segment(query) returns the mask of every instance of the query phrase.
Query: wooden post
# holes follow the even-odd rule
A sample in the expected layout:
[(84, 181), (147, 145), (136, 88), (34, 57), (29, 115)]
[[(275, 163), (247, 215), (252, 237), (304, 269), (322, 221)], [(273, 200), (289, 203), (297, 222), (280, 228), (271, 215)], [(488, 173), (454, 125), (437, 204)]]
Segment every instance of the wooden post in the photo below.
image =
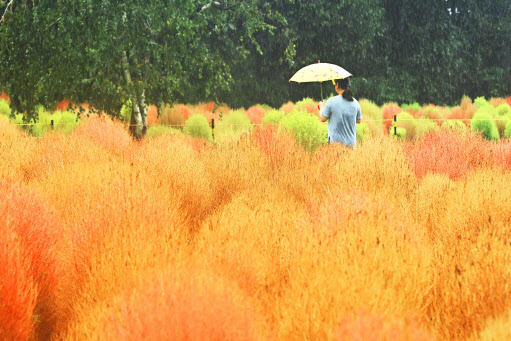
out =
[(53, 132), (54, 128), (54, 120), (51, 120), (51, 129)]
[(394, 135), (394, 139), (397, 139), (397, 115), (394, 115), (393, 118)]
[(215, 121), (213, 117), (211, 122), (212, 132), (212, 136), (214, 142), (215, 139)]

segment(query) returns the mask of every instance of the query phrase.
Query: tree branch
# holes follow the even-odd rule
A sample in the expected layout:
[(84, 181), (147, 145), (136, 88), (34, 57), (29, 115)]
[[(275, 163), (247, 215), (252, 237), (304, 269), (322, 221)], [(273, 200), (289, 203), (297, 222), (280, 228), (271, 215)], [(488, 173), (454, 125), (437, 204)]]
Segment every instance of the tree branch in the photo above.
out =
[(14, 0), (10, 0), (10, 1), (7, 5), (5, 10), (0, 21), (1, 22), (3, 22), (5, 17), (5, 15), (11, 6)]

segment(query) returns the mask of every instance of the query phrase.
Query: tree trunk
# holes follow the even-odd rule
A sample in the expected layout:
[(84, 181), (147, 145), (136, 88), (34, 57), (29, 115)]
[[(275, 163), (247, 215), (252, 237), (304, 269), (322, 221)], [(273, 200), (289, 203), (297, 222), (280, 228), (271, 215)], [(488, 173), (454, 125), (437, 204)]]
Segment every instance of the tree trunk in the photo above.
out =
[[(135, 88), (131, 95), (132, 107), (132, 111), (129, 130), (133, 137), (137, 139), (141, 139), (147, 131), (147, 112), (145, 104), (145, 96), (142, 90), (139, 103), (139, 97)], [(124, 50), (122, 58), (122, 62), (125, 80), (129, 87), (132, 85), (132, 81), (131, 74), (129, 68), (128, 60), (126, 52)]]

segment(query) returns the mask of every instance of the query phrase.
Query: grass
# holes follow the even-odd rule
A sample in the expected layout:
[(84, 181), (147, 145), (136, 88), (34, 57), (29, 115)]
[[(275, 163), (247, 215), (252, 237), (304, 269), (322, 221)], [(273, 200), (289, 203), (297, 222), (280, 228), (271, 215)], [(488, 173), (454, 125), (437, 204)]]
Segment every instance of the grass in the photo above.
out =
[[(509, 141), (490, 142), (474, 132), (437, 128), (411, 140), (395, 140), (385, 134), (369, 137), (354, 150), (337, 145), (320, 145), (314, 152), (303, 149), (290, 133), (273, 125), (256, 126), (252, 132), (233, 136), (215, 144), (183, 134), (163, 133), (134, 143), (122, 123), (103, 118), (90, 118), (68, 134), (58, 130), (35, 139), (0, 117), (0, 284), (9, 291), (0, 290), (0, 338), (45, 339), (215, 338), (220, 339), (308, 339), (485, 340), (507, 335), (511, 302), (507, 293), (511, 277), (509, 273), (511, 206), (511, 150)], [(231, 120), (248, 118), (233, 111)]]

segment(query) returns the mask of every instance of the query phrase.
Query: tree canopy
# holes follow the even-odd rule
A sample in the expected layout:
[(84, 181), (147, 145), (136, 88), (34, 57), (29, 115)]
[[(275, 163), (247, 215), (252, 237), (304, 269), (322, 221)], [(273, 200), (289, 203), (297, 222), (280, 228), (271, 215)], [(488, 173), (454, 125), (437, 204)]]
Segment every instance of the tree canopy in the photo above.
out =
[(35, 117), (35, 106), (41, 104), (50, 107), (65, 98), (75, 103), (88, 103), (96, 109), (116, 115), (125, 101), (130, 98), (134, 104), (134, 124), (143, 127), (146, 103), (198, 102), (209, 100), (222, 101), (236, 107), (262, 103), (278, 106), (287, 101), (319, 96), (320, 87), (316, 84), (294, 84), (287, 81), (299, 68), (319, 60), (340, 65), (351, 72), (356, 96), (368, 98), (380, 104), (387, 101), (454, 104), (465, 94), (471, 96), (507, 96), (511, 91), (511, 3), (507, 0), (440, 0), (424, 2), (407, 0), (277, 0), (269, 2), (258, 0), (124, 0), (12, 0), (0, 2), (0, 12), (3, 18), (0, 24), (0, 87), (10, 95), (14, 110), (28, 113), (27, 120)]

